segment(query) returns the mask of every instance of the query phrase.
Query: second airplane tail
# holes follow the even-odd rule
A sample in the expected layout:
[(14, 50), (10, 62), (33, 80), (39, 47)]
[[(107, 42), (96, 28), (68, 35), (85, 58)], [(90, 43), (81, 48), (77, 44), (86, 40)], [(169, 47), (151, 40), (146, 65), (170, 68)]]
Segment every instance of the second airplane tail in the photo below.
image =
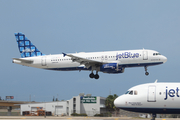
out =
[(28, 57), (40, 56), (45, 55), (43, 54), (38, 50), (36, 46), (32, 44), (30, 40), (26, 37), (25, 36), (23, 33), (19, 32), (20, 33), (15, 33), (15, 35), (18, 46), (21, 56), (21, 58)]

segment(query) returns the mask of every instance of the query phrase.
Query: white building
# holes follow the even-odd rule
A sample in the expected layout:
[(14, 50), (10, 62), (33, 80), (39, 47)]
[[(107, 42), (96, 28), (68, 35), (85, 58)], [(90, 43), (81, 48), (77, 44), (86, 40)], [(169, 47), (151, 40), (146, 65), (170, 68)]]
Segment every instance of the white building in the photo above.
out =
[(99, 114), (104, 111), (105, 107), (105, 100), (106, 98), (95, 96), (91, 96), (90, 94), (85, 96), (83, 95), (85, 94), (81, 94), (78, 96), (76, 96), (69, 100), (69, 112), (70, 114), (75, 113), (76, 113), (80, 114), (85, 113), (89, 116), (92, 116), (96, 114)]
[(105, 108), (105, 98), (96, 96), (92, 96), (89, 94), (86, 95), (82, 94), (78, 95), (80, 96), (76, 96), (69, 100), (65, 101), (60, 101), (48, 102), (40, 103), (22, 104), (20, 105), (21, 109), (21, 115), (23, 115), (28, 112), (30, 113), (34, 111), (38, 111), (36, 110), (39, 109), (39, 108), (44, 110), (50, 114), (53, 115), (66, 115), (70, 116), (72, 113), (76, 113), (80, 114), (84, 113), (88, 115), (89, 116), (94, 116), (95, 114), (99, 114), (103, 112), (104, 112)]
[(39, 103), (23, 104), (20, 105), (21, 115), (23, 115), (27, 114), (27, 112), (31, 113), (38, 110), (38, 108), (39, 108), (46, 111), (47, 112), (51, 113), (51, 115), (60, 115), (64, 114), (67, 115), (68, 113), (68, 108), (67, 110), (68, 106), (68, 101), (56, 101), (54, 102), (49, 102)]

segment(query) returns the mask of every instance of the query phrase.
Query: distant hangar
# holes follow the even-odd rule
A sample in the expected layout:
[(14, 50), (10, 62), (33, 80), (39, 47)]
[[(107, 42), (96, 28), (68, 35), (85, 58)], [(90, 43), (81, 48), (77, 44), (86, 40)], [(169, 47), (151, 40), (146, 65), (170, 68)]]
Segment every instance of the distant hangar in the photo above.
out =
[(79, 94), (79, 96), (75, 96), (69, 100), (63, 101), (43, 102), (45, 103), (36, 103), (20, 104), (20, 114), (23, 115), (35, 115), (40, 113), (36, 111), (45, 111), (46, 115), (53, 115), (57, 116), (62, 115), (71, 116), (72, 113), (85, 114), (86, 114), (89, 116), (94, 116), (95, 114), (99, 114), (104, 112), (106, 108), (105, 107), (105, 102), (106, 98), (97, 96), (91, 96), (91, 94), (83, 95), (85, 94)]

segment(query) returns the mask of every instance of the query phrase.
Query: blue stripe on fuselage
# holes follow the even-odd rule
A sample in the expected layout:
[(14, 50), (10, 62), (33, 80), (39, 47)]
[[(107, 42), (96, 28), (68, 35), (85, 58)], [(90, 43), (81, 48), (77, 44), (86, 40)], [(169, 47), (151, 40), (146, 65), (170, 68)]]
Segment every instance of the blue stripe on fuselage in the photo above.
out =
[[(91, 66), (90, 68), (78, 67), (67, 67), (65, 68), (45, 68), (43, 69), (50, 70), (63, 71), (68, 71), (81, 70), (91, 70)], [(127, 64), (119, 65), (119, 67), (125, 67), (123, 68), (130, 67), (137, 67), (150, 66), (161, 64), (164, 62), (158, 62), (156, 63), (148, 63), (134, 64)]]
[(163, 62), (158, 62), (154, 63), (143, 63), (129, 64), (125, 64), (119, 66), (128, 67), (137, 67), (150, 66), (156, 65), (163, 64)]
[(177, 108), (119, 108), (121, 109), (134, 112), (149, 113), (164, 114), (179, 114), (180, 112), (180, 108), (175, 109)]

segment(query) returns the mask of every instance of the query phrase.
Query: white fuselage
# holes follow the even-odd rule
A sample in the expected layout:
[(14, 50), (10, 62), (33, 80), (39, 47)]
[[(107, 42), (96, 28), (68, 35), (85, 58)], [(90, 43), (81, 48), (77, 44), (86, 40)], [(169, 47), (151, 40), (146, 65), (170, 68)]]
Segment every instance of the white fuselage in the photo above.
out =
[(151, 113), (170, 114), (175, 114), (180, 113), (180, 91), (179, 93), (180, 87), (180, 83), (147, 83), (149, 84), (144, 84), (140, 85), (130, 88), (126, 94), (120, 96), (116, 99), (115, 99), (114, 103), (116, 107), (127, 110), (137, 112)]
[[(79, 53), (75, 53), (70, 55), (76, 56), (82, 58), (86, 60), (90, 60), (104, 64), (111, 63), (117, 63), (118, 67), (124, 67), (122, 68), (131, 67), (148, 66), (160, 64), (165, 63), (167, 60), (168, 59), (164, 56), (156, 53), (158, 53), (158, 52), (153, 50), (149, 50), (144, 49), (140, 50), (131, 50), (119, 51), (99, 52)], [(54, 55), (48, 55), (32, 57), (21, 58), (19, 59), (26, 60), (34, 61), (31, 63), (27, 63), (20, 60), (13, 60), (13, 62), (19, 64), (32, 67), (39, 68), (47, 69), (52, 70), (60, 70), (64, 71), (75, 70), (92, 70), (92, 66), (88, 67), (83, 64), (83, 61), (77, 62), (78, 57), (77, 59), (76, 57), (76, 61), (73, 61), (73, 58), (68, 56), (64, 56), (63, 54), (58, 54)], [(98, 67), (100, 68), (96, 68), (93, 70), (96, 70), (107, 73), (111, 73), (109, 70), (108, 72), (99, 66)], [(89, 62), (89, 65), (91, 65), (91, 62)], [(89, 61), (85, 61), (86, 63)]]

